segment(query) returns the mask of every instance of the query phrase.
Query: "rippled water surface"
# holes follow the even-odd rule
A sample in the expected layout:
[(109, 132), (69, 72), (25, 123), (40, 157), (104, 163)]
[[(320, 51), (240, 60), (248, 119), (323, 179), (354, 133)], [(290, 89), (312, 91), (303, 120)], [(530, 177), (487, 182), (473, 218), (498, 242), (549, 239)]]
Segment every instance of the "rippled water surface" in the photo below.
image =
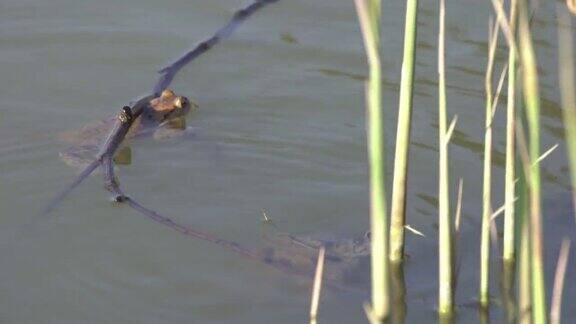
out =
[[(185, 237), (147, 219), (127, 207), (109, 204), (99, 176), (92, 176), (47, 217), (39, 219), (38, 212), (58, 190), (70, 183), (77, 172), (59, 161), (58, 152), (66, 146), (57, 140), (58, 133), (114, 113), (127, 102), (149, 92), (158, 77), (155, 71), (222, 26), (245, 1), (140, 1), (4, 0), (0, 6), (0, 254), (0, 322), (5, 323), (192, 323), (199, 322), (290, 323), (307, 321), (310, 281), (243, 258), (210, 243)], [(182, 223), (256, 249), (263, 247), (262, 209), (283, 232), (306, 236), (325, 234), (343, 238), (362, 234), (368, 228), (368, 200), (364, 116), (363, 81), (367, 71), (353, 1), (342, 0), (294, 1), (282, 0), (251, 18), (229, 39), (182, 70), (172, 88), (198, 102), (201, 108), (187, 120), (194, 132), (183, 138), (158, 142), (148, 139), (134, 141), (132, 166), (119, 168), (119, 178), (127, 192), (144, 204)], [(463, 256), (458, 289), (459, 318), (463, 323), (479, 319), (472, 305), (476, 297), (480, 212), (486, 40), (489, 3), (470, 0), (448, 3), (447, 20), (448, 110), (459, 117), (451, 158), (454, 182), (464, 176)], [(427, 237), (408, 236), (406, 275), (408, 322), (434, 321), (436, 304), (437, 150), (436, 1), (422, 1), (419, 22), (408, 209), (409, 223)], [(543, 104), (543, 150), (559, 142), (559, 148), (543, 164), (547, 270), (550, 286), (561, 237), (574, 235), (574, 223), (567, 191), (568, 180), (557, 88), (555, 13), (553, 4), (543, 4), (534, 21)], [(384, 103), (387, 111), (387, 143), (392, 147), (402, 50), (404, 9), (402, 1), (384, 1), (383, 16)], [(325, 289), (320, 308), (322, 322), (365, 322), (361, 304), (369, 294)], [(502, 203), (505, 114), (500, 110), (495, 118), (495, 208)], [(576, 298), (574, 257), (572, 253), (565, 296), (567, 302)], [(564, 318), (576, 319), (576, 310), (565, 303)], [(501, 322), (503, 312), (497, 307), (490, 316)], [(497, 278), (493, 278), (492, 292), (497, 298)], [(497, 70), (501, 69), (505, 53), (498, 56)]]

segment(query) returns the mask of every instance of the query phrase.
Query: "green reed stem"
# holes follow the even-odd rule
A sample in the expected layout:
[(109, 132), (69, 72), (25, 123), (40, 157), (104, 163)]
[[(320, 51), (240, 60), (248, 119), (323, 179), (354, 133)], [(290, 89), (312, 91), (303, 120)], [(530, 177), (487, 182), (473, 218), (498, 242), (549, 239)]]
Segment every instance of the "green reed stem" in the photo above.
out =
[(451, 315), (453, 311), (453, 273), (452, 254), (453, 250), (452, 225), (449, 206), (449, 175), (448, 164), (449, 158), (448, 153), (449, 135), (447, 129), (446, 94), (445, 69), (445, 0), (440, 0), (439, 21), (438, 57), (439, 91), (439, 307), (438, 311), (441, 316)]
[(521, 237), (519, 249), (519, 260), (518, 269), (519, 273), (518, 302), (518, 322), (524, 324), (531, 323), (531, 304), (532, 306), (530, 275), (530, 241), (527, 218), (522, 223)]
[(529, 141), (528, 145), (530, 162), (528, 184), (530, 200), (530, 237), (531, 245), (530, 250), (532, 285), (532, 306), (534, 323), (546, 323), (546, 298), (543, 261), (543, 249), (542, 244), (543, 240), (540, 197), (541, 193), (540, 164), (538, 160), (540, 156), (540, 101), (538, 83), (537, 65), (529, 27), (529, 20), (525, 1), (521, 0), (519, 10), (519, 36), (520, 54), (523, 71), (523, 91), (526, 108), (526, 115), (528, 123), (528, 133)]
[(532, 323), (532, 319), (531, 262), (531, 254), (530, 250), (531, 244), (529, 210), (529, 190), (528, 185), (530, 174), (530, 159), (526, 142), (524, 127), (526, 123), (525, 116), (519, 112), (516, 121), (516, 139), (519, 160), (522, 172), (520, 172), (518, 177), (517, 192), (518, 198), (515, 212), (516, 218), (520, 232), (519, 239), (519, 251), (518, 274), (519, 279), (518, 290), (518, 319), (519, 323), (526, 324)]
[(356, 7), (358, 15), (368, 59), (369, 71), (369, 78), (366, 86), (367, 108), (368, 153), (369, 157), (370, 177), (371, 250), (372, 284), (372, 318), (382, 321), (388, 317), (389, 311), (389, 289), (388, 276), (389, 272), (387, 254), (388, 242), (386, 206), (384, 179), (385, 174), (384, 141), (384, 136), (382, 118), (381, 95), (381, 84), (380, 41), (380, 0), (355, 0)]
[[(574, 93), (576, 89), (574, 82), (574, 61), (572, 28), (571, 17), (562, 6), (558, 6), (558, 20), (559, 18), (558, 33), (559, 55), (558, 61), (559, 79), (563, 117), (570, 169), (572, 184), (572, 190), (573, 204), (576, 209), (576, 99)], [(564, 239), (559, 257), (552, 298), (550, 317), (550, 322), (555, 324), (560, 323), (563, 285), (570, 244), (569, 240)]]
[[(516, 111), (515, 107), (516, 69), (516, 53), (513, 46), (509, 46), (508, 65), (507, 110), (506, 141), (505, 178), (505, 208), (504, 221), (503, 244), (503, 258), (504, 262), (509, 263), (513, 262), (515, 258), (515, 220), (514, 209), (516, 173), (515, 168), (515, 125)], [(510, 31), (514, 36), (516, 22), (517, 0), (511, 0), (509, 21), (510, 25)]]
[(417, 18), (418, 0), (408, 0), (406, 4), (406, 14), (404, 48), (404, 53), (401, 78), (399, 108), (396, 143), (391, 205), (390, 248), (390, 253), (389, 257), (391, 262), (398, 262), (403, 261), (405, 233), (404, 229), (405, 223), (407, 176), (408, 168), (408, 152), (410, 140), (411, 116), (413, 93), (414, 70), (417, 24)]
[(559, 17), (558, 36), (559, 56), (558, 60), (559, 80), (564, 124), (566, 140), (572, 183), (573, 204), (576, 208), (576, 100), (574, 92), (576, 89), (574, 82), (573, 42), (571, 18), (564, 8), (558, 10)]
[(490, 257), (490, 227), (492, 211), (491, 202), (491, 181), (492, 159), (492, 124), (493, 118), (492, 107), (493, 103), (492, 86), (493, 67), (499, 29), (497, 24), (494, 24), (494, 28), (492, 28), (489, 37), (489, 44), (488, 61), (485, 79), (486, 100), (485, 115), (485, 132), (483, 182), (482, 211), (481, 241), (480, 254), (480, 279), (479, 300), (481, 307), (487, 307), (489, 303), (489, 279)]

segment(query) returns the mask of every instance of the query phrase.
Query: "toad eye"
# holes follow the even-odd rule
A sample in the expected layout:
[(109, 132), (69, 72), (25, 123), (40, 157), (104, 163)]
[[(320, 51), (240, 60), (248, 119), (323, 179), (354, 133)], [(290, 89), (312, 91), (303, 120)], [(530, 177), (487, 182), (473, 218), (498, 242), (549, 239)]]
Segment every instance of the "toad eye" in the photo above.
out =
[(169, 89), (167, 89), (163, 91), (160, 96), (162, 98), (166, 98), (171, 97), (175, 95), (174, 92)]
[(184, 97), (179, 97), (175, 100), (174, 105), (175, 107), (179, 109), (181, 109), (185, 107), (188, 103), (188, 100)]

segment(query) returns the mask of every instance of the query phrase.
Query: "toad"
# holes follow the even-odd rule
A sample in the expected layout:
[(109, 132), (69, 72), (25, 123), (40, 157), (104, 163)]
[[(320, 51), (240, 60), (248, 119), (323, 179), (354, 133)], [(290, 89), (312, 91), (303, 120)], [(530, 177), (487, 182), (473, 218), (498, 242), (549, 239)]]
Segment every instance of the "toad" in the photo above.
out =
[(271, 235), (264, 234), (264, 238), (268, 243), (266, 247), (262, 249), (260, 253), (262, 261), (286, 272), (309, 276), (313, 276), (320, 247), (325, 247), (326, 251), (325, 258), (324, 277), (329, 285), (346, 290), (361, 291), (367, 291), (370, 286), (370, 237), (369, 232), (360, 237), (348, 238), (327, 237), (320, 239), (303, 236), (297, 236), (280, 232), (276, 232)]
[[(172, 90), (166, 89), (157, 97), (149, 96), (142, 99), (150, 101), (143, 109), (142, 113), (132, 124), (122, 144), (114, 156), (114, 161), (118, 164), (131, 164), (131, 148), (127, 146), (126, 139), (143, 136), (152, 135), (154, 139), (159, 139), (175, 137), (184, 134), (186, 127), (185, 117), (191, 109), (199, 107), (194, 103), (189, 101), (186, 97), (177, 95)], [(95, 160), (99, 151), (110, 133), (118, 116), (111, 116), (106, 119), (90, 123), (77, 130), (69, 131), (61, 134), (58, 138), (73, 145), (60, 153), (60, 157), (68, 165), (80, 168), (84, 168)]]

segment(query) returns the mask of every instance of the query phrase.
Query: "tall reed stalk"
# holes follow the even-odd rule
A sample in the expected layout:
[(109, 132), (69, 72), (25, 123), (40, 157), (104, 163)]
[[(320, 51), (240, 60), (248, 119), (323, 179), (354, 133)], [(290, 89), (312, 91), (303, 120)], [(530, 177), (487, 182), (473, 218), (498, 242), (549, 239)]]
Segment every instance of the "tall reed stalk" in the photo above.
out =
[(518, 188), (518, 206), (516, 216), (521, 229), (520, 233), (518, 275), (518, 322), (522, 324), (527, 324), (531, 323), (532, 315), (532, 300), (530, 266), (530, 238), (528, 212), (528, 196), (524, 174), (522, 173), (519, 177)]
[(576, 88), (574, 84), (574, 62), (573, 43), (571, 18), (565, 10), (559, 9), (558, 12), (560, 25), (558, 27), (558, 41), (559, 53), (558, 64), (560, 91), (561, 95), (563, 117), (571, 176), (572, 183), (572, 194), (574, 207), (576, 208), (576, 100), (574, 92)]
[(448, 147), (452, 131), (455, 124), (455, 119), (448, 130), (447, 128), (446, 95), (445, 68), (445, 0), (440, 0), (439, 17), (438, 60), (438, 69), (439, 79), (438, 83), (439, 91), (439, 305), (438, 312), (443, 317), (452, 315), (453, 311), (453, 252), (452, 222), (451, 221), (449, 203), (449, 190)]
[(532, 294), (532, 262), (531, 257), (532, 238), (530, 228), (530, 194), (529, 179), (531, 175), (531, 167), (529, 152), (524, 129), (526, 124), (526, 114), (519, 113), (516, 125), (516, 138), (519, 160), (520, 158), (522, 172), (519, 174), (517, 187), (518, 201), (516, 212), (517, 219), (521, 233), (520, 235), (519, 254), (519, 263), (518, 267), (519, 285), (518, 289), (519, 293), (519, 323), (532, 323), (533, 311), (532, 307), (533, 301)]
[(492, 159), (492, 134), (493, 108), (492, 79), (495, 53), (497, 46), (499, 28), (497, 24), (490, 23), (489, 43), (488, 60), (485, 78), (486, 101), (485, 108), (485, 130), (483, 182), (482, 209), (481, 243), (480, 254), (480, 279), (479, 300), (481, 307), (487, 307), (489, 303), (489, 277), (490, 255), (490, 227), (492, 210), (491, 203), (491, 181)]
[(369, 78), (366, 86), (367, 106), (367, 128), (370, 177), (371, 250), (372, 296), (371, 318), (381, 322), (389, 316), (389, 286), (388, 277), (389, 273), (387, 252), (388, 248), (387, 217), (386, 213), (385, 184), (384, 133), (382, 119), (381, 94), (380, 32), (380, 19), (381, 5), (380, 0), (355, 0), (369, 65)]
[(394, 169), (391, 204), (390, 249), (390, 253), (389, 257), (391, 262), (402, 262), (404, 254), (406, 200), (406, 193), (410, 136), (413, 91), (414, 69), (417, 25), (417, 20), (418, 0), (408, 0), (406, 3), (406, 17), (405, 28), (404, 49), (400, 89), (399, 108), (395, 154)]
[[(576, 99), (574, 92), (576, 89), (574, 82), (574, 58), (573, 47), (572, 24), (570, 16), (563, 7), (558, 6), (558, 45), (559, 49), (558, 66), (560, 90), (565, 133), (571, 177), (572, 193), (573, 205), (576, 211)], [(560, 323), (563, 285), (570, 245), (570, 240), (564, 239), (560, 252), (556, 271), (550, 315), (550, 322), (554, 324)], [(572, 7), (576, 3), (567, 1), (568, 9), (576, 15), (576, 8)]]
[[(514, 210), (516, 172), (515, 169), (515, 123), (516, 113), (515, 104), (516, 72), (516, 54), (514, 46), (509, 46), (508, 65), (507, 107), (506, 143), (505, 178), (505, 206), (503, 240), (503, 259), (505, 263), (510, 263), (514, 261), (515, 257), (515, 217)], [(510, 0), (510, 7), (509, 21), (510, 25), (510, 31), (514, 36), (516, 22), (517, 0)]]
[(528, 181), (530, 220), (529, 224), (532, 298), (532, 310), (534, 323), (545, 323), (547, 315), (546, 308), (546, 297), (544, 276), (543, 243), (540, 196), (541, 196), (541, 183), (539, 159), (540, 155), (540, 99), (539, 95), (537, 65), (533, 47), (532, 39), (529, 28), (529, 21), (526, 0), (520, 0), (519, 5), (519, 37), (520, 55), (522, 66), (523, 90), (525, 105), (525, 111), (528, 124), (528, 132), (529, 172)]

